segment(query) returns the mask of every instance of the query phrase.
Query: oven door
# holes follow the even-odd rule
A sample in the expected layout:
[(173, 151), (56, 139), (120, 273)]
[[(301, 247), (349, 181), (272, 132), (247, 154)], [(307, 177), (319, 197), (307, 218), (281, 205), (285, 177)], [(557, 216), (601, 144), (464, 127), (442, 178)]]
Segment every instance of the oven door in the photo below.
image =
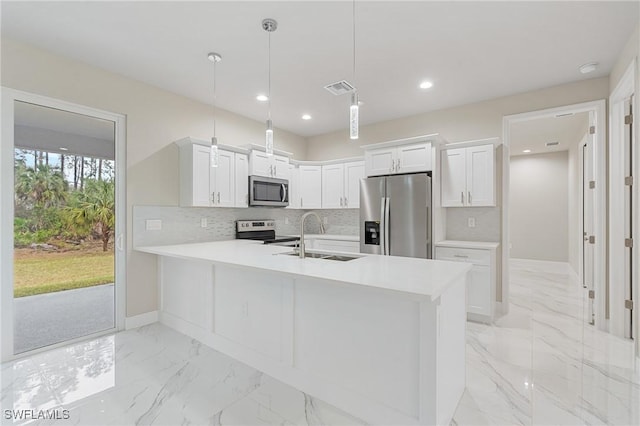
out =
[(249, 176), (249, 206), (287, 207), (289, 203), (289, 184), (288, 180), (282, 179), (270, 178), (259, 176)]

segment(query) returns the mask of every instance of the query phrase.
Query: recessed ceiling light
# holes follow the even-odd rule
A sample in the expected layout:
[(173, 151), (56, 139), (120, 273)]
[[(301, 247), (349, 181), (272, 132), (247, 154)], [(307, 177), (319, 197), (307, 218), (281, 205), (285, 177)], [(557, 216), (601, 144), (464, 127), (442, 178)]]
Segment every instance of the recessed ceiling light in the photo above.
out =
[(69, 149), (65, 147), (60, 147), (59, 149), (62, 151), (68, 151)]
[(303, 120), (310, 120), (312, 117), (308, 114), (303, 114), (302, 117)]
[(432, 87), (433, 85), (433, 83), (429, 81), (424, 81), (420, 83), (419, 87), (422, 89), (428, 89)]
[(268, 97), (267, 96), (263, 94), (260, 94), (256, 96), (256, 99), (261, 102), (265, 102), (268, 101)]
[(596, 70), (598, 66), (598, 62), (591, 62), (593, 63), (588, 63), (584, 64), (579, 67), (579, 71), (583, 74), (587, 74), (592, 72)]
[(530, 149), (527, 149), (523, 150), (523, 153), (529, 153), (532, 151)]

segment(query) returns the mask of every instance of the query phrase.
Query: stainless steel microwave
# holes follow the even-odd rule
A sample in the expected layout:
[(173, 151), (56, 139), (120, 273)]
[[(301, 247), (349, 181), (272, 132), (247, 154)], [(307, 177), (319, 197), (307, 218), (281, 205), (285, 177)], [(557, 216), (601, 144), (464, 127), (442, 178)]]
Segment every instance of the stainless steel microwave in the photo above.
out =
[(270, 178), (261, 176), (249, 176), (249, 206), (255, 206), (278, 207), (285, 207), (289, 205), (289, 182), (285, 179)]

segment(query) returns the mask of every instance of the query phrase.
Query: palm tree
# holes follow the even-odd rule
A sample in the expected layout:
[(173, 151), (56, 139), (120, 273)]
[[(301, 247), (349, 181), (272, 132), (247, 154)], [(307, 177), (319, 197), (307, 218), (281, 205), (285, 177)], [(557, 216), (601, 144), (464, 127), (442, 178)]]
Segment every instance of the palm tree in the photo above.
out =
[(107, 181), (87, 180), (85, 190), (79, 194), (77, 203), (73, 206), (68, 207), (69, 212), (72, 219), (77, 225), (82, 226), (90, 225), (93, 229), (98, 228), (103, 244), (103, 251), (107, 251), (108, 247), (108, 243), (113, 233), (115, 226), (115, 211), (114, 180)]

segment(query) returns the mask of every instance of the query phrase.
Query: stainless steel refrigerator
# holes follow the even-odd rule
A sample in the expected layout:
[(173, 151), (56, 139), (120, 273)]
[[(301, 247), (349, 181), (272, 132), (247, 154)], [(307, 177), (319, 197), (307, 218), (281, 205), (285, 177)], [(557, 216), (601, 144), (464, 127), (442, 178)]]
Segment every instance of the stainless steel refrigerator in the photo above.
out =
[(362, 179), (360, 183), (360, 252), (365, 253), (424, 258), (432, 258), (431, 239), (432, 219), (431, 178), (427, 173), (412, 174), (377, 177)]

